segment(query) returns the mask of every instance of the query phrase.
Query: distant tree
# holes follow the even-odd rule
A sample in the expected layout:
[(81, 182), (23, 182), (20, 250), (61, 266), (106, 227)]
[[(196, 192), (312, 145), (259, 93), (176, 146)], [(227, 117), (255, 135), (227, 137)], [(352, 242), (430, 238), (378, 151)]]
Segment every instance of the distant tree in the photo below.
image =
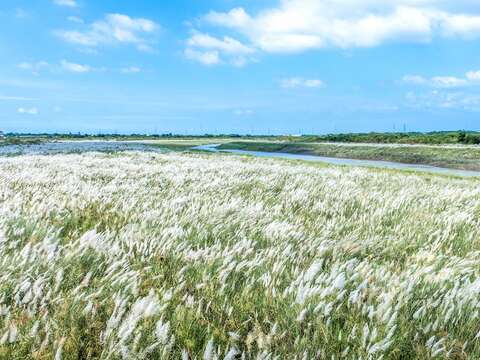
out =
[(465, 143), (473, 145), (477, 145), (480, 144), (480, 136), (471, 134), (469, 134), (466, 136)]

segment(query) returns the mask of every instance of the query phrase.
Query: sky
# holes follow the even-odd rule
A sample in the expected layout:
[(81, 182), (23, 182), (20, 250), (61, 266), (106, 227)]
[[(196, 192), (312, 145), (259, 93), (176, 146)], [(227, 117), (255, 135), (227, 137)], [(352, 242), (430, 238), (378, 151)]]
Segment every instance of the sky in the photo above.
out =
[(271, 134), (313, 134), (380, 131), (430, 131), (459, 129), (480, 130), (480, 0), (181, 0), (169, 1), (147, 0), (3, 0), (0, 6), (0, 130), (7, 132), (156, 133), (202, 134), (206, 133)]

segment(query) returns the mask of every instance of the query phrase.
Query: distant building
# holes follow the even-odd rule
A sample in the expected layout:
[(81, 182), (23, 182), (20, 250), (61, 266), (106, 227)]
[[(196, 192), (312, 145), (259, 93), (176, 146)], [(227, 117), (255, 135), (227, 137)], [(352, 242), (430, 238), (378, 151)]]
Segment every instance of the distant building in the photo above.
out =
[(3, 131), (0, 131), (0, 138), (4, 138), (5, 136)]

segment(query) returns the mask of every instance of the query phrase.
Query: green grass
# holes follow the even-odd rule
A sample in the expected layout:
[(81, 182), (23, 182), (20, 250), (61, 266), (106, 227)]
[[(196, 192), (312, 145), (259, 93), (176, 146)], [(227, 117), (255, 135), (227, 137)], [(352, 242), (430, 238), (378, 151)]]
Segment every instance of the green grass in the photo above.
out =
[(284, 140), (288, 141), (311, 142), (327, 142), (350, 143), (406, 144), (480, 144), (480, 133), (473, 131), (441, 131), (437, 132), (430, 132), (426, 133), (416, 132), (394, 132), (390, 133), (386, 132), (354, 133), (332, 134), (322, 135), (306, 135), (299, 137), (284, 137)]
[(480, 148), (461, 146), (398, 146), (333, 144), (304, 143), (298, 142), (258, 142), (250, 141), (248, 142), (231, 142), (220, 145), (220, 149), (237, 149), (255, 151), (280, 152), (299, 154), (305, 154), (329, 157), (358, 159), (391, 161), (405, 163), (430, 165), (458, 169), (480, 171)]

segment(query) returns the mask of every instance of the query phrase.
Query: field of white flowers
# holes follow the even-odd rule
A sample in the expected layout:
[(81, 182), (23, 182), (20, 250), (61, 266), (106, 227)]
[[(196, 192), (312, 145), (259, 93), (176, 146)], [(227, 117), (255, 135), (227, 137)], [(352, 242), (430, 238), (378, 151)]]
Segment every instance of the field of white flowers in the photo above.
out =
[(223, 155), (130, 152), (110, 154), (28, 155), (0, 158), (0, 359), (377, 359), (480, 358), (480, 181), (359, 168), (324, 167), (284, 161)]

